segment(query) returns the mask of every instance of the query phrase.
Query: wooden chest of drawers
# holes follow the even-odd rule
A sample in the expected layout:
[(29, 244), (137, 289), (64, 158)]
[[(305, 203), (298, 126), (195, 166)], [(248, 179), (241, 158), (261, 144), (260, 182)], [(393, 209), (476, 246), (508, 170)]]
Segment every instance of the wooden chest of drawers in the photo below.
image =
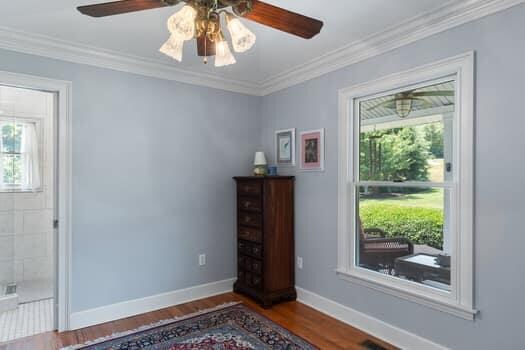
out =
[(237, 185), (237, 246), (238, 278), (234, 286), (235, 291), (252, 297), (265, 307), (269, 307), (274, 303), (286, 300), (296, 300), (295, 284), (294, 255), (294, 177), (279, 177), (235, 177)]

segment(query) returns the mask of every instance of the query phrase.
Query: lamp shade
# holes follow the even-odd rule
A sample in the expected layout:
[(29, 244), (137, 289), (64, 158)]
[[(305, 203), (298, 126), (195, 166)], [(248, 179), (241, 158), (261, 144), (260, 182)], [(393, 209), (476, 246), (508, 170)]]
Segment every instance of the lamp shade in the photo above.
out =
[(264, 152), (256, 152), (254, 161), (254, 165), (257, 166), (263, 165), (267, 165), (267, 163)]

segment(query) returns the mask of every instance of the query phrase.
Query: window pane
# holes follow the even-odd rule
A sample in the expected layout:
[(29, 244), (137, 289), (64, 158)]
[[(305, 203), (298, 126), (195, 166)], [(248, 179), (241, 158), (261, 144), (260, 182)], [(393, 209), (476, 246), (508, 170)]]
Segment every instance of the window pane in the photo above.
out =
[(20, 153), (21, 149), (22, 129), (22, 124), (8, 123), (3, 125), (2, 130), (2, 145), (3, 147), (2, 152), (9, 153)]
[(381, 97), (360, 101), (360, 153), (359, 157), (360, 181), (420, 181), (441, 182), (451, 179), (452, 170), (453, 124), (455, 97), (455, 83), (451, 81)]
[(21, 155), (5, 154), (3, 157), (4, 184), (12, 185), (21, 183)]
[(360, 187), (358, 195), (358, 226), (356, 264), (362, 267), (379, 273), (391, 275), (401, 279), (406, 279), (444, 290), (450, 290), (450, 258), (452, 238), (448, 223), (450, 196), (447, 190), (439, 188), (391, 187), (377, 187)]

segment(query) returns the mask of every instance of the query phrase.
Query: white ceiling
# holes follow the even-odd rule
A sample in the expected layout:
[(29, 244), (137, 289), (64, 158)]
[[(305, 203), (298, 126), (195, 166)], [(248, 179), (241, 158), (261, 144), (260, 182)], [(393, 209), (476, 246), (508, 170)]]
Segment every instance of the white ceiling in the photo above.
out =
[(272, 4), (322, 20), (325, 24), (321, 34), (310, 40), (306, 40), (268, 28), (253, 22), (246, 21), (247, 26), (257, 35), (257, 43), (248, 53), (236, 54), (237, 64), (229, 67), (215, 68), (213, 64), (203, 65), (201, 59), (197, 57), (194, 42), (185, 45), (184, 59), (182, 63), (170, 59), (159, 53), (158, 49), (167, 38), (166, 20), (178, 8), (164, 8), (103, 18), (92, 18), (82, 15), (76, 11), (76, 6), (103, 2), (103, 0), (26, 0), (4, 2), (0, 15), (0, 24), (5, 27), (25, 32), (48, 36), (82, 45), (86, 45), (157, 61), (178, 68), (193, 72), (210, 74), (219, 77), (255, 84), (259, 84), (275, 76), (349, 44), (358, 43), (372, 35), (386, 30), (403, 22), (450, 4), (465, 2), (466, 0), (277, 0), (266, 0)]

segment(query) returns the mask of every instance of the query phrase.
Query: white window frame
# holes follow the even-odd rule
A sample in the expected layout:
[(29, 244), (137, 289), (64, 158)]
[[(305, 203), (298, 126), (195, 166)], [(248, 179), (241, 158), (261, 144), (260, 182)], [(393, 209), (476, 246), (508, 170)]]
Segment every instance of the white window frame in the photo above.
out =
[[(467, 319), (473, 320), (478, 311), (474, 309), (473, 290), (473, 226), (474, 150), (474, 52), (467, 53), (348, 88), (339, 91), (339, 168), (338, 191), (338, 265), (336, 272), (341, 278), (367, 287)], [(357, 176), (356, 152), (359, 146), (359, 123), (356, 105), (359, 99), (412, 86), (454, 76), (456, 87), (456, 106), (454, 124), (454, 195), (451, 199), (451, 221), (456, 224), (455, 239), (452, 249), (452, 255), (455, 262), (451, 267), (451, 292), (444, 291), (424, 285), (379, 273), (356, 265), (356, 227), (355, 206), (356, 200), (354, 186)], [(400, 186), (410, 186), (406, 183)]]
[(44, 177), (43, 170), (43, 151), (44, 143), (43, 138), (44, 132), (43, 121), (37, 118), (29, 117), (13, 116), (9, 115), (7, 116), (0, 116), (0, 122), (14, 122), (18, 121), (21, 123), (30, 124), (34, 124), (38, 141), (39, 150), (38, 154), (40, 167), (39, 171), (40, 175), (41, 186), (35, 190), (27, 189), (22, 189), (21, 184), (4, 184), (4, 188), (0, 189), (0, 193), (7, 193), (12, 192), (16, 193), (31, 192), (42, 192), (43, 190)]

